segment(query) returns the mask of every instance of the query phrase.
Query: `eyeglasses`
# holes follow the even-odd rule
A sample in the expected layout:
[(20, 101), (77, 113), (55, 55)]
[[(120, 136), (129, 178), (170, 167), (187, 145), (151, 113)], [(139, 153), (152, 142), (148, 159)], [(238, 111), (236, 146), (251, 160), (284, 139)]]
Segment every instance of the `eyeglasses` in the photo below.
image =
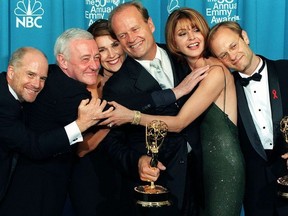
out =
[(216, 57), (219, 59), (224, 61), (228, 59), (228, 57), (230, 58), (232, 53), (235, 54), (239, 49), (239, 45), (240, 37), (238, 37), (238, 40), (230, 44), (228, 51), (223, 52), (218, 56)]

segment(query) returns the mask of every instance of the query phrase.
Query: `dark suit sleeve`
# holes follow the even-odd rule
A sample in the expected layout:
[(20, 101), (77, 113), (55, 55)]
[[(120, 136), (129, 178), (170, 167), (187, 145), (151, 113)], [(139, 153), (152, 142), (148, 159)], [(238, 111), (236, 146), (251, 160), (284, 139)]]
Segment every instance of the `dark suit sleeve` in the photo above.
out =
[(1, 148), (5, 149), (8, 151), (16, 151), (20, 153), (24, 154), (29, 157), (37, 159), (48, 157), (54, 154), (59, 153), (66, 150), (70, 147), (70, 144), (64, 128), (60, 128), (38, 135), (27, 129), (24, 124), (22, 120), (21, 113), (21, 109), (18, 104), (10, 104), (13, 106), (8, 107), (1, 102), (0, 103), (0, 128)]
[[(128, 107), (133, 107), (134, 110), (137, 110), (141, 112), (154, 114), (154, 110), (163, 109), (167, 106), (171, 104), (176, 102), (176, 98), (175, 95), (171, 89), (161, 90), (149, 92), (140, 92), (136, 94), (133, 94), (133, 98), (132, 100), (131, 95), (122, 95), (120, 94), (112, 88), (105, 88), (105, 91), (103, 91), (103, 99), (107, 100), (108, 101), (112, 101), (114, 100), (124, 106), (130, 108)], [(117, 99), (116, 101), (114, 95), (117, 95)]]
[(153, 92), (152, 91), (151, 96), (156, 108), (165, 106), (164, 107), (177, 101), (175, 95), (171, 89), (165, 89), (167, 90), (162, 90)]
[[(137, 99), (133, 99), (133, 105), (134, 109), (143, 112), (150, 112), (153, 110), (161, 110), (168, 106), (169, 105), (176, 102), (176, 98), (172, 90), (171, 89), (167, 89), (165, 90), (155, 91), (151, 93), (143, 93), (135, 95), (133, 97)], [(122, 106), (123, 105), (129, 107), (131, 106), (131, 101), (126, 98), (122, 97), (119, 101), (120, 103), (123, 102)], [(126, 101), (127, 103), (124, 102)]]
[[(137, 145), (137, 139), (133, 144), (127, 136), (129, 136), (129, 131), (128, 127), (124, 125), (124, 126), (113, 128), (109, 133), (104, 139), (101, 144), (106, 151), (107, 151), (109, 156), (117, 168), (123, 172), (128, 176), (137, 180), (139, 179), (138, 170), (138, 161), (140, 157), (145, 154), (139, 153), (142, 151), (137, 151), (135, 150)], [(144, 135), (144, 131), (142, 135), (143, 137)], [(130, 131), (132, 135), (132, 133), (134, 132)], [(141, 127), (143, 126), (138, 126)], [(143, 146), (144, 148), (144, 143)]]

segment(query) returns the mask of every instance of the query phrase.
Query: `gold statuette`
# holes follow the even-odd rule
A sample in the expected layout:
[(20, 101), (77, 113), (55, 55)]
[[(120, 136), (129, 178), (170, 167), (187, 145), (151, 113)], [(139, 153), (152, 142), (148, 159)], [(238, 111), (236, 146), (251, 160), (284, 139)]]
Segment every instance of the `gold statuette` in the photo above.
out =
[[(159, 185), (155, 185), (152, 181), (150, 185), (146, 185), (138, 186), (134, 188), (136, 194), (137, 204), (143, 207), (157, 207), (168, 206), (172, 204), (169, 200), (169, 191), (164, 187)], [(146, 142), (147, 154), (152, 156), (150, 163), (151, 167), (157, 167), (158, 161), (158, 156), (159, 150), (163, 143), (168, 131), (168, 127), (166, 123), (162, 121), (158, 120), (154, 120), (147, 125), (146, 126), (146, 132), (145, 130)]]
[[(285, 176), (278, 178), (277, 182), (278, 184), (278, 194), (282, 197), (288, 199), (288, 175), (285, 175)], [(286, 117), (283, 117), (280, 123), (280, 131), (281, 131), (287, 145), (288, 145), (288, 116), (284, 116)], [(287, 149), (288, 151), (288, 148)]]

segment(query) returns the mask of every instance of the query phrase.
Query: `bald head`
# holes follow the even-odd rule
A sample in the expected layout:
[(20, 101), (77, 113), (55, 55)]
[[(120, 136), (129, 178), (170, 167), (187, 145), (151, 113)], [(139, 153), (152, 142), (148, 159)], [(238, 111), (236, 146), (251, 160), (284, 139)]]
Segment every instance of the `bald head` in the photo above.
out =
[(45, 81), (48, 75), (48, 62), (46, 57), (44, 53), (37, 49), (32, 47), (23, 47), (16, 50), (12, 55), (8, 65), (7, 72), (7, 81), (10, 86), (14, 91), (18, 97), (21, 102), (33, 102), (36, 98), (39, 93), (44, 87)]

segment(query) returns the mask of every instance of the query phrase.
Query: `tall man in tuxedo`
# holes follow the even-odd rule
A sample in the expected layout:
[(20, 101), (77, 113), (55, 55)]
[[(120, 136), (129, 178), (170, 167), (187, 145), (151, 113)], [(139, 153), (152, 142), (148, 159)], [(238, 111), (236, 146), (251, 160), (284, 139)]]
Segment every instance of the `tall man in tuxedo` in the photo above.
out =
[(238, 100), (238, 107), (239, 115), (238, 124), (240, 141), (246, 164), (246, 188), (244, 202), (245, 215), (250, 216), (283, 216), (288, 214), (288, 202), (277, 195), (277, 178), (288, 173), (286, 164), (288, 156), (286, 145), (279, 128), (282, 117), (288, 115), (288, 60), (283, 60), (273, 61), (259, 55), (255, 55), (249, 46), (249, 39), (247, 33), (235, 22), (224, 22), (218, 24), (212, 28), (208, 40), (209, 46), (213, 54), (217, 57), (229, 68), (234, 71)]
[[(98, 47), (92, 35), (88, 32), (81, 29), (73, 28), (67, 30), (57, 38), (54, 49), (57, 64), (49, 65), (49, 72), (46, 81), (45, 87), (38, 96), (34, 103), (25, 105), (25, 117), (30, 128), (40, 134), (42, 134), (57, 127), (62, 127), (77, 118), (77, 108), (80, 102), (84, 99), (90, 99), (90, 92), (86, 89), (86, 85), (96, 83), (100, 64)], [(27, 157), (21, 157), (15, 170), (14, 177), (10, 189), (7, 194), (6, 201), (9, 215), (41, 215), (53, 216), (62, 215), (63, 209), (67, 194), (72, 166), (75, 152), (75, 148), (71, 148), (42, 160), (37, 160)], [(101, 103), (101, 99), (91, 100), (95, 106), (94, 116), (90, 116), (90, 121), (97, 122), (97, 115), (101, 114), (106, 104), (106, 100)], [(55, 144), (51, 140), (50, 145)]]
[[(172, 88), (180, 83), (190, 71), (182, 70), (181, 65), (174, 62), (165, 45), (156, 44), (153, 34), (155, 28), (153, 22), (146, 9), (139, 3), (132, 1), (120, 5), (111, 12), (109, 19), (110, 26), (120, 42), (123, 48), (128, 55), (119, 71), (108, 80), (105, 85), (103, 91), (103, 98), (110, 101), (113, 100), (133, 110), (138, 110), (144, 113), (170, 115), (176, 115), (187, 98), (183, 97), (179, 99), (176, 95), (171, 94)], [(163, 145), (160, 150), (159, 157), (158, 169), (151, 168), (149, 164), (151, 158), (146, 155), (147, 151), (145, 147), (145, 127), (137, 126), (137, 118), (130, 124), (113, 128), (103, 142), (116, 165), (123, 173), (124, 183), (122, 187), (123, 192), (121, 201), (123, 215), (138, 215), (133, 197), (134, 187), (141, 184), (147, 184), (147, 182), (140, 182), (139, 172), (143, 172), (140, 176), (147, 176), (147, 180), (155, 181), (158, 177), (157, 183), (169, 188), (173, 205), (167, 209), (147, 209), (147, 214), (157, 214), (157, 211), (168, 211), (160, 214), (171, 215), (186, 215), (187, 211), (193, 212), (195, 210), (192, 199), (193, 194), (189, 192), (189, 196), (185, 196), (185, 190), (191, 189), (191, 181), (188, 177), (187, 173), (192, 173), (188, 158), (195, 157), (195, 152), (200, 149), (199, 138), (199, 122), (195, 121), (185, 130), (180, 133), (168, 133)], [(155, 59), (160, 60), (163, 69), (161, 79), (152, 74), (152, 68), (148, 65)], [(159, 176), (159, 169), (164, 170), (164, 164), (167, 169)], [(162, 94), (166, 95), (155, 100), (151, 100), (151, 96), (153, 99)]]

